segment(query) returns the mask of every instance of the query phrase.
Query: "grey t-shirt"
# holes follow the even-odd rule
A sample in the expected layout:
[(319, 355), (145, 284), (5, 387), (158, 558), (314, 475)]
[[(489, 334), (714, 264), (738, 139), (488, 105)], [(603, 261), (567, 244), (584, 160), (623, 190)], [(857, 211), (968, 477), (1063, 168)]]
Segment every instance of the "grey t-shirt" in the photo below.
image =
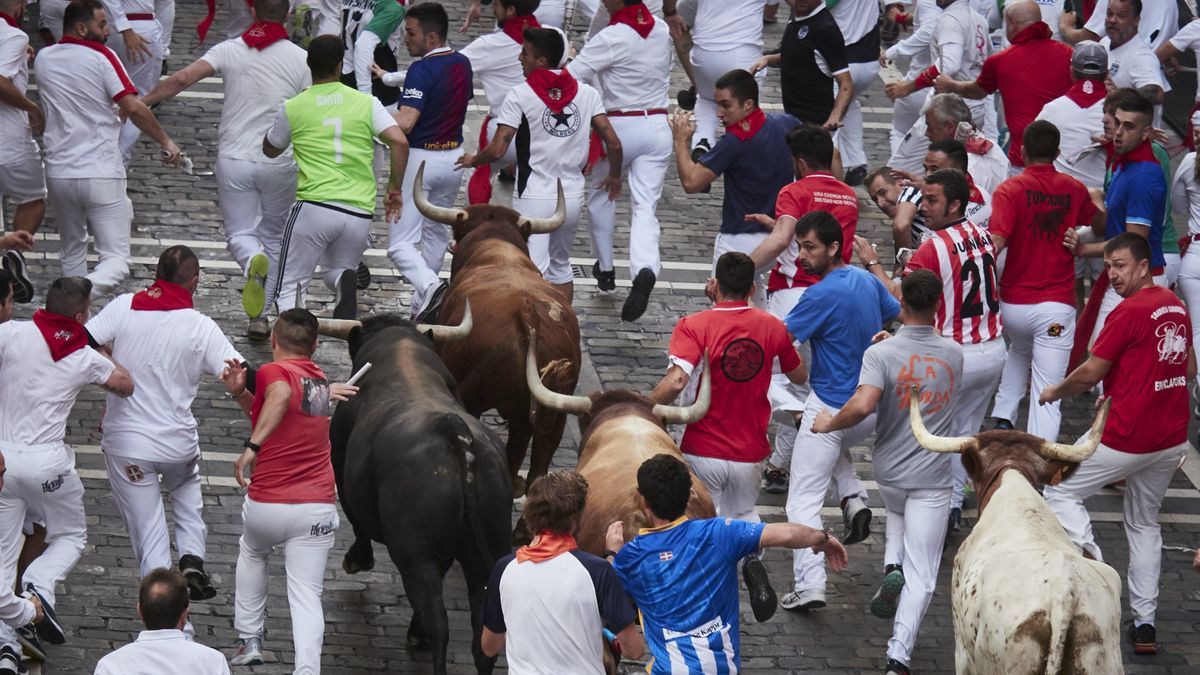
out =
[(919, 385), (920, 406), (925, 426), (935, 435), (950, 435), (955, 402), (962, 376), (963, 353), (960, 345), (935, 333), (931, 326), (902, 326), (895, 336), (869, 347), (864, 355), (859, 384), (879, 388), (883, 393), (879, 403), (873, 461), (875, 478), (881, 484), (903, 489), (925, 489), (951, 486), (951, 460), (959, 461), (957, 457), (926, 451), (915, 440), (910, 427), (910, 386)]

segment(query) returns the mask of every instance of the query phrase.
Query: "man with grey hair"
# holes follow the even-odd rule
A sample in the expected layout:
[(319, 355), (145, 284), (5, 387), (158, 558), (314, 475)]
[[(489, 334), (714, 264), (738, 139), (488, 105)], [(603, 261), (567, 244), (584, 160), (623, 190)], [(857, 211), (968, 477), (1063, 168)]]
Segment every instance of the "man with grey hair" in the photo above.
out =
[(971, 110), (965, 101), (957, 94), (939, 94), (932, 97), (924, 114), (926, 140), (931, 144), (942, 140), (951, 139), (962, 142), (968, 154), (968, 171), (975, 184), (990, 193), (1002, 182), (1008, 178), (1012, 167), (999, 144), (987, 138), (975, 128), (971, 121)]

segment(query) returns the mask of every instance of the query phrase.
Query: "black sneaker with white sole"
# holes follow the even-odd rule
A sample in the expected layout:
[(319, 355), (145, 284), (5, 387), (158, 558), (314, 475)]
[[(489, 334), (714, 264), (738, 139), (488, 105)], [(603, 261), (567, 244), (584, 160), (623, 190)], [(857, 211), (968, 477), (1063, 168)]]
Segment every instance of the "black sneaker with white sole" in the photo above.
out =
[(656, 284), (656, 277), (650, 269), (644, 268), (637, 273), (634, 279), (630, 293), (623, 306), (621, 314), (622, 320), (628, 322), (637, 321), (646, 311), (650, 294)]
[(897, 660), (893, 659), (888, 659), (885, 668), (885, 675), (911, 675), (910, 667)]
[(1150, 624), (1143, 624), (1137, 625), (1132, 622), (1128, 623), (1128, 633), (1133, 646), (1133, 650), (1135, 654), (1146, 655), (1152, 655), (1157, 653), (1156, 639), (1156, 630), (1154, 626)]
[(611, 270), (605, 271), (600, 268), (600, 263), (597, 259), (592, 268), (593, 276), (597, 282), (598, 291), (605, 294), (611, 293), (616, 290), (615, 277), (615, 270)]
[(683, 110), (690, 111), (694, 110), (697, 100), (697, 96), (695, 86), (679, 91), (676, 96), (678, 106)]
[(357, 312), (357, 276), (354, 270), (344, 270), (338, 279), (335, 304), (333, 310), (333, 318), (351, 320), (356, 318)]
[(196, 601), (208, 600), (216, 596), (216, 591), (204, 569), (203, 560), (196, 556), (188, 554), (180, 557), (179, 567), (187, 583), (190, 599)]
[(845, 184), (852, 186), (857, 186), (862, 184), (867, 172), (867, 165), (860, 165), (846, 170), (844, 180)]
[(438, 319), (443, 302), (448, 291), (448, 282), (442, 280), (437, 287), (433, 290), (425, 308), (414, 317), (414, 323), (436, 323)]
[(0, 675), (17, 675), (27, 672), (19, 654), (10, 646), (5, 646), (0, 649)]
[(36, 597), (43, 610), (43, 619), (32, 625), (38, 636), (48, 644), (59, 645), (66, 643), (66, 635), (62, 625), (58, 622), (54, 608), (31, 584), (27, 584), (23, 597), (28, 598)]
[(38, 661), (44, 661), (46, 658), (46, 653), (44, 645), (38, 636), (32, 625), (19, 627), (15, 630), (18, 642), (26, 656)]
[(861, 496), (854, 496), (843, 499), (841, 504), (846, 528), (842, 541), (843, 545), (848, 545), (860, 542), (868, 538), (870, 534), (870, 525), (872, 513)]
[(756, 621), (761, 623), (770, 619), (776, 611), (778, 604), (777, 595), (770, 583), (767, 571), (762, 561), (756, 557), (749, 557), (744, 560), (742, 567), (742, 574)]
[(34, 285), (28, 275), (27, 266), (22, 254), (14, 249), (3, 252), (2, 266), (13, 278), (13, 301), (19, 303), (27, 303), (33, 300), (35, 292)]

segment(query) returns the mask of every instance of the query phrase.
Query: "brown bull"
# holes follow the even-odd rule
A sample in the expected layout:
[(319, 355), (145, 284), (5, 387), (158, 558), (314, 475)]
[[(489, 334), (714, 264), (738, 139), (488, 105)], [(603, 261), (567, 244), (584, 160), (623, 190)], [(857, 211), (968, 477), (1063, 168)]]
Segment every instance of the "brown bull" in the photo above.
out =
[(1056, 483), (1096, 451), (1108, 413), (1109, 402), (1100, 410), (1087, 440), (1075, 445), (1051, 443), (1021, 431), (988, 431), (972, 437), (944, 438), (931, 435), (924, 426), (915, 395), (911, 399), (911, 425), (917, 442), (929, 451), (959, 453), (980, 499), (980, 516), (969, 537), (959, 547), (953, 566), (952, 602), (956, 644), (956, 672), (976, 675), (1061, 674), (1111, 675), (1123, 672), (1120, 643), (1120, 576), (1109, 566), (1083, 557), (1036, 488), (1044, 483)]
[[(582, 439), (577, 471), (587, 479), (589, 487), (586, 505), (576, 537), (581, 549), (600, 556), (605, 549), (605, 532), (610, 523), (621, 520), (629, 540), (647, 525), (637, 501), (637, 472), (643, 462), (658, 454), (671, 454), (683, 459), (682, 453), (665, 428), (665, 423), (688, 424), (699, 420), (706, 414), (711, 400), (711, 384), (705, 367), (696, 403), (685, 407), (658, 404), (648, 397), (626, 390), (593, 393), (589, 396), (572, 396), (554, 392), (541, 385), (537, 358), (530, 349), (526, 362), (526, 375), (531, 393), (539, 405), (578, 415)], [(686, 513), (690, 519), (710, 518), (716, 516), (711, 497), (701, 482), (693, 475), (691, 496)]]
[[(550, 218), (528, 218), (511, 209), (492, 205), (472, 205), (465, 209), (438, 207), (427, 202), (422, 188), (423, 164), (414, 179), (414, 204), (428, 218), (451, 226), (456, 244), (452, 260), (450, 284), (439, 315), (439, 322), (450, 326), (460, 322), (466, 297), (470, 296), (478, 328), (464, 341), (440, 344), (441, 357), (458, 382), (460, 398), (468, 412), (477, 417), (494, 408), (509, 426), (506, 453), (515, 496), (523, 495), (525, 484), (546, 473), (564, 432), (566, 416), (557, 410), (532, 406), (523, 366), (531, 330), (538, 333), (537, 357), (544, 365), (540, 381), (553, 392), (573, 394), (578, 378), (581, 358), (579, 325), (572, 308), (560, 292), (544, 279), (528, 255), (527, 240), (531, 234), (549, 233), (561, 226), (565, 217), (565, 201), (559, 184), (557, 213)], [(532, 437), (532, 453), (527, 482), (517, 475)]]

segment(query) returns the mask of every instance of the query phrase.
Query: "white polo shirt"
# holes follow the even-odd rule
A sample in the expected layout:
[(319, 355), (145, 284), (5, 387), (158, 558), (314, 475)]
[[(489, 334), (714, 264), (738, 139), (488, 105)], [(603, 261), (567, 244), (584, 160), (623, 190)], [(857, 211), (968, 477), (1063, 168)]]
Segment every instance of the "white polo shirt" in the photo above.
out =
[(162, 311), (133, 310), (130, 305), (135, 294), (123, 294), (112, 301), (86, 325), (98, 344), (112, 345), (114, 359), (128, 370), (135, 383), (134, 395), (126, 398), (108, 394), (102, 425), (102, 448), (119, 456), (151, 461), (184, 462), (194, 459), (199, 453), (197, 423), (190, 410), (203, 375), (220, 376), (227, 359), (243, 360), (213, 320), (193, 309)]
[(1161, 86), (1165, 92), (1172, 90), (1164, 76), (1159, 62), (1154, 52), (1147, 44), (1136, 37), (1115, 48), (1111, 47), (1111, 40), (1106, 36), (1100, 40), (1100, 44), (1108, 49), (1110, 78), (1118, 88), (1137, 88), (1149, 85)]
[(34, 70), (47, 120), (43, 138), (47, 178), (125, 178), (124, 164), (118, 143), (122, 123), (118, 116), (117, 101), (125, 95), (138, 95), (118, 57), (107, 47), (98, 43), (80, 44), (60, 42), (42, 50), (35, 61)]
[(592, 118), (605, 112), (599, 94), (595, 89), (584, 83), (578, 83), (578, 90), (573, 100), (557, 116), (547, 107), (528, 84), (523, 82), (509, 93), (497, 114), (498, 123), (518, 130), (527, 119), (529, 132), (525, 139), (519, 132), (515, 140), (518, 168), (517, 192), (519, 196), (555, 198), (557, 180), (561, 178), (565, 196), (579, 196), (585, 192), (585, 180), (582, 173), (588, 158)]
[[(1155, 49), (1165, 41), (1173, 37), (1178, 29), (1178, 6), (1173, 0), (1143, 0), (1139, 24), (1139, 36), (1149, 44), (1151, 49)], [(1092, 14), (1083, 27), (1102, 38), (1106, 36), (1105, 24), (1108, 4), (1108, 0), (1097, 0)]]
[(761, 48), (763, 27), (762, 17), (763, 7), (768, 3), (764, 0), (705, 0), (696, 2), (696, 14), (692, 28), (692, 38), (695, 46), (708, 51), (726, 51), (745, 46)]
[(1085, 109), (1065, 95), (1046, 103), (1036, 119), (1048, 121), (1057, 127), (1060, 134), (1059, 155), (1055, 162), (1056, 169), (1077, 179), (1090, 188), (1102, 188), (1105, 175), (1105, 154), (1092, 139), (1103, 132), (1103, 98)]
[(590, 83), (598, 82), (605, 111), (634, 111), (667, 108), (672, 52), (669, 30), (664, 20), (656, 19), (650, 33), (644, 39), (629, 25), (617, 24), (606, 27), (586, 42), (583, 48), (567, 68), (577, 79)]
[(292, 162), (291, 148), (272, 160), (262, 153), (262, 139), (272, 124), (276, 112), (284, 101), (298, 94), (311, 84), (311, 74), (306, 62), (306, 51), (289, 40), (280, 40), (260, 50), (249, 47), (240, 36), (215, 45), (201, 58), (224, 78), (225, 97), (220, 120), (218, 152), (220, 157), (270, 164), (286, 164)]
[(522, 46), (510, 37), (501, 29), (475, 39), (459, 52), (470, 60), (473, 73), (477, 76), (484, 90), (492, 115), (496, 115), (509, 92), (515, 87), (524, 82), (524, 75), (518, 59)]
[[(27, 113), (0, 101), (0, 166), (19, 162), (37, 154), (38, 150), (32, 136)], [(28, 81), (28, 56), (26, 50), (29, 43), (27, 34), (18, 27), (10, 26), (6, 21), (0, 20), (0, 76), (9, 79), (13, 86), (22, 94), (26, 92)]]
[(230, 675), (229, 664), (224, 655), (214, 649), (186, 639), (182, 631), (174, 629), (160, 630), (145, 630), (140, 632), (136, 641), (120, 648), (103, 657), (96, 665), (95, 675), (161, 675), (165, 673), (176, 675)]
[(49, 349), (39, 329), (30, 321), (10, 321), (0, 325), (0, 444), (27, 446), (63, 442), (67, 420), (79, 391), (88, 385), (105, 383), (115, 370), (115, 363), (89, 347), (82, 348), (56, 362), (52, 360)]
[[(1193, 51), (1200, 60), (1200, 20), (1193, 20), (1178, 31), (1170, 40), (1171, 44), (1178, 50), (1183, 51)], [(1200, 101), (1200, 88), (1198, 88), (1196, 94), (1196, 100)]]

